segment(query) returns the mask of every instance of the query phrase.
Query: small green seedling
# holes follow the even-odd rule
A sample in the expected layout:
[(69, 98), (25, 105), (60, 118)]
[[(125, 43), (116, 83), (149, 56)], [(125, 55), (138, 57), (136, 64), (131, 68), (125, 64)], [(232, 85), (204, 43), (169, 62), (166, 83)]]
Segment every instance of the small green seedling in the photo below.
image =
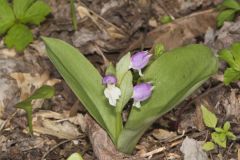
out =
[(220, 12), (217, 17), (217, 26), (220, 27), (224, 24), (225, 21), (230, 21), (234, 20), (235, 16), (240, 10), (240, 3), (236, 0), (224, 0), (222, 4), (219, 5)]
[(202, 111), (204, 124), (208, 127), (214, 129), (215, 131), (211, 133), (211, 137), (212, 141), (211, 141), (204, 143), (203, 148), (205, 151), (210, 151), (214, 149), (215, 148), (215, 144), (219, 145), (221, 147), (226, 148), (227, 140), (236, 140), (236, 136), (230, 131), (231, 126), (229, 122), (225, 122), (223, 128), (217, 127), (217, 122), (218, 120), (215, 114), (214, 114), (208, 110), (207, 109), (206, 107), (202, 106), (201, 105), (201, 109)]
[(157, 58), (161, 56), (165, 51), (165, 48), (163, 44), (159, 43), (158, 45), (157, 43), (154, 49), (154, 56)]
[(28, 26), (29, 25), (38, 25), (43, 21), (44, 21), (46, 16), (50, 13), (51, 9), (50, 8), (46, 3), (41, 0), (13, 0), (12, 4), (13, 5), (9, 4), (8, 0), (0, 0), (0, 35), (4, 36), (4, 42), (7, 46), (9, 48), (14, 48), (19, 52), (23, 51), (26, 47), (27, 45), (33, 41), (33, 35), (31, 31)]
[(166, 16), (164, 16), (160, 18), (160, 22), (163, 24), (167, 24), (173, 21), (173, 18), (170, 16), (164, 15)]
[(32, 124), (32, 100), (41, 99), (48, 99), (54, 96), (55, 92), (54, 87), (49, 86), (45, 85), (43, 86), (38, 89), (29, 97), (23, 101), (18, 103), (17, 105), (16, 103), (16, 107), (21, 109), (25, 110), (25, 111), (27, 115), (27, 119), (29, 128), (29, 132), (32, 134), (33, 133)]
[(225, 71), (224, 74), (224, 83), (227, 85), (231, 83), (232, 82), (236, 81), (240, 79), (240, 43), (238, 42), (234, 43), (233, 43), (229, 49), (225, 49), (221, 50), (219, 54), (219, 58), (227, 62), (229, 66)]
[(83, 160), (82, 156), (78, 153), (74, 153), (68, 157), (67, 160)]

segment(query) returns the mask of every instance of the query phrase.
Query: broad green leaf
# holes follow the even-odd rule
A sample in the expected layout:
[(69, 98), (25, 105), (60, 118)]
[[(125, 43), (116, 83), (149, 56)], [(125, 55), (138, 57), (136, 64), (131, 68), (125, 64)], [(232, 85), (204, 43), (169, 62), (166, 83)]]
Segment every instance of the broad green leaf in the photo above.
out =
[(116, 75), (116, 70), (112, 63), (110, 62), (106, 70), (105, 75)]
[(240, 10), (240, 4), (235, 0), (224, 0), (222, 4), (221, 5), (222, 7), (231, 9)]
[(32, 5), (25, 11), (23, 15), (22, 14), (20, 18), (19, 16), (19, 20), (23, 23), (29, 23), (33, 24), (38, 25), (43, 21), (44, 21), (46, 16), (51, 12), (51, 8), (48, 5), (48, 4), (43, 1), (39, 0), (35, 1), (37, 2), (32, 3)]
[(121, 84), (121, 82), (124, 76), (127, 72), (129, 70), (130, 62), (130, 53), (128, 53), (122, 57), (116, 65), (116, 75), (118, 80), (118, 84)]
[(203, 150), (208, 151), (210, 151), (214, 149), (215, 147), (214, 143), (210, 142), (207, 142), (203, 144)]
[(33, 133), (32, 124), (32, 106), (31, 101), (35, 99), (48, 99), (54, 96), (55, 92), (55, 91), (54, 87), (49, 86), (45, 85), (43, 86), (38, 89), (29, 97), (25, 100), (17, 104), (16, 103), (16, 107), (21, 109), (25, 110), (25, 111), (27, 115), (28, 124), (30, 133)]
[(64, 79), (69, 86), (85, 107), (88, 111), (101, 126), (107, 131), (114, 142), (116, 142), (116, 130), (115, 126), (116, 122), (116, 117), (115, 108), (109, 105), (108, 101), (104, 95), (104, 87), (106, 87), (102, 85), (102, 77), (94, 66), (76, 49), (63, 41), (57, 39), (42, 37), (46, 45), (47, 53), (50, 59)]
[(232, 53), (229, 49), (224, 49), (220, 51), (219, 54), (219, 58), (225, 61), (229, 64), (229, 66), (235, 69), (240, 71), (240, 63), (238, 64), (236, 64), (235, 59)]
[(22, 19), (24, 16), (27, 10), (35, 1), (36, 0), (13, 0), (13, 8), (15, 15), (17, 19)]
[(124, 107), (130, 99), (132, 97), (133, 93), (133, 88), (132, 79), (133, 81), (132, 73), (129, 71), (128, 71), (123, 78), (123, 79), (119, 87), (120, 87), (121, 92), (121, 96), (117, 103), (117, 107), (116, 110), (120, 112), (122, 111)]
[(232, 21), (233, 20), (235, 16), (236, 10), (232, 9), (227, 9), (229, 10), (225, 10), (219, 13), (217, 17), (217, 26), (220, 27), (224, 24), (225, 21)]
[(213, 132), (211, 135), (213, 141), (220, 146), (224, 148), (226, 148), (226, 144), (227, 140), (226, 135), (225, 133), (221, 133)]
[(0, 35), (4, 34), (14, 23), (15, 21), (15, 17), (11, 7), (10, 6), (7, 0), (0, 0)]
[(8, 32), (5, 38), (4, 37), (4, 41), (8, 48), (14, 48), (19, 52), (23, 51), (26, 47), (27, 45), (33, 41), (33, 36), (31, 31), (27, 26), (20, 24), (15, 24)]
[(202, 106), (201, 107), (203, 118), (204, 123), (207, 127), (214, 128), (216, 127), (218, 119), (217, 119), (216, 115), (209, 111), (206, 107)]
[(83, 160), (82, 156), (78, 153), (74, 153), (68, 157), (67, 160)]
[(232, 82), (236, 81), (240, 79), (240, 71), (236, 71), (235, 69), (231, 68), (227, 68), (224, 73), (224, 84), (228, 85)]
[(217, 66), (218, 62), (216, 57), (212, 53), (210, 49), (202, 45), (188, 45), (188, 46), (180, 48), (175, 49), (164, 54), (157, 59), (150, 65), (146, 69), (144, 73), (143, 81), (147, 82), (150, 81), (153, 83), (154, 88), (152, 96), (147, 100), (140, 104), (143, 106), (140, 109), (132, 108), (131, 112), (124, 128), (119, 138), (118, 143), (118, 149), (123, 152), (127, 153), (131, 153), (139, 139), (145, 131), (149, 128), (151, 124), (161, 116), (169, 111), (187, 97), (213, 74), (217, 72)]
[(228, 138), (228, 139), (232, 140), (236, 140), (237, 139), (235, 135), (231, 132), (230, 131), (226, 133), (226, 134)]
[(225, 122), (223, 127), (224, 131), (229, 131), (229, 130), (231, 127), (230, 123), (228, 122), (229, 121)]

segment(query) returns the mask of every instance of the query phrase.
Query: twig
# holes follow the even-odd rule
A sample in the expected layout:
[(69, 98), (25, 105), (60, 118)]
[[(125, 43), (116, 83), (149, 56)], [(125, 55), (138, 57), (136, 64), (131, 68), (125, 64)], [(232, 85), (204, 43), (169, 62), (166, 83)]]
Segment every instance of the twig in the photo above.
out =
[(18, 110), (17, 110), (3, 122), (0, 127), (0, 132), (1, 132), (7, 123), (11, 121), (13, 117), (17, 114)]
[(54, 146), (49, 150), (42, 156), (41, 160), (45, 160), (45, 156), (46, 158), (48, 154), (63, 144), (67, 143), (71, 141), (80, 139), (82, 137), (80, 137), (73, 139), (65, 140), (59, 143)]

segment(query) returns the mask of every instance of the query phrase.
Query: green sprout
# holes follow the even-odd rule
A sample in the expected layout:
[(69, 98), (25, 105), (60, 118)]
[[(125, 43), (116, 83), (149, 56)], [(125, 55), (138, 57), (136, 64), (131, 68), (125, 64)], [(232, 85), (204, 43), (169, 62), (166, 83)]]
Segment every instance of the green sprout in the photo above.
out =
[(230, 131), (231, 126), (229, 122), (225, 122), (222, 128), (221, 127), (217, 127), (217, 123), (218, 119), (217, 119), (216, 115), (209, 111), (206, 107), (202, 106), (201, 105), (201, 109), (202, 111), (204, 124), (208, 127), (214, 129), (214, 132), (211, 133), (211, 141), (204, 143), (203, 148), (206, 151), (210, 151), (214, 149), (216, 144), (221, 147), (226, 148), (227, 142), (227, 140), (236, 140), (236, 136)]
[(27, 115), (27, 119), (29, 128), (29, 132), (32, 134), (33, 133), (32, 124), (32, 100), (41, 99), (48, 99), (52, 97), (55, 93), (55, 92), (54, 88), (50, 86), (45, 85), (43, 86), (38, 89), (29, 97), (23, 101), (18, 103), (17, 105), (16, 103), (16, 107), (21, 109), (25, 110), (25, 111)]

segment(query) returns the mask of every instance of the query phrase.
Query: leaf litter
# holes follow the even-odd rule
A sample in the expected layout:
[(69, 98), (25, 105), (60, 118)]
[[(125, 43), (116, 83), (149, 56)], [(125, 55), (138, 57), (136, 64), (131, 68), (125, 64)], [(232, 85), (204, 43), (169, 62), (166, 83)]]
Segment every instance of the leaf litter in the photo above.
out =
[[(240, 40), (239, 31), (239, 17), (235, 22), (225, 23), (221, 29), (216, 31), (213, 24), (214, 16), (203, 20), (204, 25), (199, 28), (201, 32), (189, 32), (195, 27), (199, 27), (195, 21), (196, 19), (188, 16), (192, 13), (196, 15), (203, 13), (209, 7), (221, 1), (199, 1), (195, 2), (179, 1), (176, 4), (175, 1), (156, 1), (152, 2), (144, 0), (133, 2), (110, 0), (106, 2), (100, 1), (87, 1), (76, 1), (75, 6), (80, 8), (80, 14), (77, 12), (77, 17), (79, 28), (75, 33), (72, 28), (68, 2), (64, 1), (48, 1), (53, 10), (53, 16), (33, 32), (60, 38), (73, 44), (81, 50), (93, 63), (100, 71), (106, 62), (101, 54), (107, 59), (112, 60), (116, 60), (119, 55), (129, 49), (134, 50), (139, 48), (143, 45), (146, 48), (151, 48), (155, 43), (160, 42), (166, 43), (169, 48), (188, 43), (199, 42), (199, 36), (208, 45), (216, 51), (229, 46), (232, 42)], [(73, 111), (73, 117), (69, 117), (70, 110), (77, 100), (61, 79), (59, 75), (47, 59), (44, 52), (43, 44), (37, 40), (26, 50), (23, 55), (18, 55), (12, 50), (6, 49), (2, 44), (0, 47), (0, 82), (2, 89), (0, 92), (0, 124), (5, 122), (15, 111), (14, 104), (28, 96), (37, 88), (43, 84), (49, 84), (54, 85), (57, 89), (57, 94), (49, 101), (34, 102), (36, 107), (33, 116), (34, 128), (36, 129), (34, 137), (29, 137), (25, 129), (26, 127), (26, 120), (23, 114), (18, 114), (6, 123), (1, 131), (0, 140), (0, 159), (40, 159), (45, 153), (64, 139), (70, 139), (70, 141), (54, 149), (51, 153), (46, 156), (46, 159), (52, 159), (57, 157), (59, 159), (68, 157), (73, 151), (82, 151), (84, 159), (94, 159), (101, 153), (107, 153), (99, 149), (97, 144), (99, 139), (90, 138), (94, 142), (91, 147), (89, 140), (86, 136), (93, 136), (88, 132), (90, 128), (92, 133), (96, 133), (93, 127), (91, 129), (84, 119), (85, 111), (80, 103), (76, 103), (78, 109)], [(223, 87), (200, 98), (192, 104), (188, 105), (183, 105), (164, 116), (153, 125), (141, 140), (136, 149), (135, 156), (125, 158), (133, 159), (142, 154), (150, 155), (151, 159), (183, 159), (183, 155), (180, 151), (180, 147), (186, 135), (194, 139), (194, 143), (199, 143), (195, 141), (204, 141), (207, 135), (206, 130), (202, 124), (201, 118), (201, 114), (198, 107), (201, 102), (208, 103), (212, 110), (218, 116), (220, 123), (229, 120), (233, 123), (233, 130), (238, 136), (240, 132), (239, 111), (239, 85), (236, 84), (230, 87)], [(180, 43), (176, 41), (176, 44), (171, 44), (171, 35), (167, 26), (160, 26), (160, 17), (167, 14), (172, 16), (177, 19), (187, 17), (186, 21), (181, 21), (177, 24), (169, 24), (170, 28), (174, 27), (176, 32), (182, 30), (181, 27), (187, 25), (189, 30), (184, 29), (185, 33), (192, 33), (183, 41), (180, 33), (175, 36), (181, 39)], [(224, 155), (224, 151), (220, 149), (219, 152), (225, 159), (236, 158), (240, 158), (239, 144), (236, 145)], [(219, 78), (215, 77), (192, 96), (197, 97), (209, 90), (219, 82)], [(144, 43), (143, 39), (145, 36), (154, 33), (158, 36), (149, 40), (149, 35)], [(123, 157), (118, 153), (110, 150), (110, 157)], [(154, 31), (153, 28), (163, 28), (167, 28), (164, 33)], [(78, 143), (76, 146), (71, 140), (77, 138)], [(105, 140), (103, 145), (107, 146), (109, 141)], [(222, 72), (226, 65), (222, 64)], [(195, 98), (189, 98), (186, 102), (190, 101)], [(149, 10), (155, 11), (149, 15)], [(150, 18), (155, 23), (149, 23)], [(212, 26), (212, 30), (205, 26)], [(160, 152), (162, 146), (166, 148)], [(135, 40), (139, 43), (133, 44)], [(197, 153), (191, 155), (196, 157)]]

